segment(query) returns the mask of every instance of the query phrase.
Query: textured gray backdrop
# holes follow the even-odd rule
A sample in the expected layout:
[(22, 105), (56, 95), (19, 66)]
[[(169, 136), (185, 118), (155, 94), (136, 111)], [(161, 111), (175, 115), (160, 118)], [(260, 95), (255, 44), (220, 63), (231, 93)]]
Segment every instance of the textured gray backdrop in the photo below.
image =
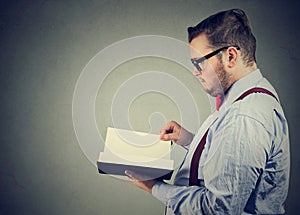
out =
[[(119, 40), (138, 35), (163, 35), (186, 41), (186, 28), (197, 23), (204, 18), (217, 11), (237, 7), (244, 9), (250, 18), (257, 41), (257, 56), (259, 67), (277, 90), (289, 121), (292, 157), (290, 190), (287, 202), (287, 214), (294, 214), (300, 210), (299, 197), (300, 190), (299, 169), (300, 159), (298, 155), (300, 151), (299, 112), (299, 96), (297, 96), (299, 75), (298, 66), (300, 62), (299, 51), (299, 40), (300, 36), (298, 11), (300, 4), (289, 1), (200, 1), (193, 0), (163, 1), (158, 0), (146, 1), (98, 1), (94, 0), (60, 1), (56, 0), (34, 1), (8, 0), (0, 2), (0, 85), (1, 89), (0, 100), (1, 104), (0, 121), (1, 125), (0, 146), (0, 214), (99, 214), (103, 215), (118, 214), (154, 215), (163, 213), (163, 205), (148, 194), (134, 187), (127, 182), (110, 177), (99, 175), (95, 166), (91, 164), (81, 151), (72, 124), (72, 97), (76, 82), (82, 70), (89, 60), (102, 49)], [(135, 116), (135, 108), (141, 114), (145, 100), (162, 98), (158, 96), (149, 94), (140, 100), (136, 100), (130, 113), (137, 129), (145, 123)], [(100, 111), (97, 116), (99, 126), (107, 127), (109, 115), (102, 116)], [(118, 83), (118, 74), (106, 80), (112, 83)], [(110, 94), (103, 94), (97, 102), (97, 107), (101, 108), (102, 99)], [(161, 108), (168, 108), (172, 103), (165, 102)], [(207, 114), (207, 103), (203, 105), (206, 109), (201, 111), (203, 115)], [(177, 116), (174, 108), (174, 114), (168, 115), (168, 119)], [(101, 117), (106, 120), (101, 124)]]

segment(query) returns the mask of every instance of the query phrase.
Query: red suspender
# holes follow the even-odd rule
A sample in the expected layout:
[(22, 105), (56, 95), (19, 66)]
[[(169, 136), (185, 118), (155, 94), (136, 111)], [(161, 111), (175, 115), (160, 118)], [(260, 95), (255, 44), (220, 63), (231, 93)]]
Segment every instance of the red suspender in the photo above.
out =
[[(209, 128), (207, 130), (201, 139), (194, 153), (191, 161), (190, 170), (189, 185), (191, 186), (195, 185), (199, 185), (198, 180), (198, 170), (200, 158), (206, 142), (207, 134), (208, 134)], [(235, 102), (243, 99), (250, 94), (255, 93), (264, 93), (269, 95), (273, 97), (278, 101), (277, 97), (271, 92), (263, 88), (256, 87), (251, 89), (250, 89), (245, 92), (239, 97), (233, 102)]]
[(250, 89), (245, 92), (239, 97), (233, 102), (235, 102), (241, 100), (250, 94), (255, 93), (262, 93), (267, 94), (271, 96), (276, 99), (277, 102), (279, 102), (277, 98), (273, 93), (268, 90), (263, 88), (256, 87), (251, 89)]
[(204, 134), (199, 143), (193, 155), (190, 167), (190, 171), (189, 184), (190, 186), (197, 185), (198, 185), (198, 169), (200, 158), (201, 155), (204, 148), (205, 142), (206, 144), (206, 138), (209, 130), (208, 128), (205, 134)]

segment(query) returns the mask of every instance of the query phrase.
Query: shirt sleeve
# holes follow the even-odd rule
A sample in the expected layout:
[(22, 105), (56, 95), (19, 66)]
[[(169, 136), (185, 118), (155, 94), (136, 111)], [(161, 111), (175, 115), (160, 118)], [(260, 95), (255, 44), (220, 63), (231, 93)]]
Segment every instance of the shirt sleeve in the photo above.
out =
[(240, 115), (231, 117), (210, 130), (207, 141), (211, 141), (208, 156), (203, 169), (204, 186), (178, 186), (167, 184), (163, 182), (157, 182), (154, 186), (152, 192), (153, 196), (157, 198), (173, 211), (174, 214), (240, 214), (242, 213), (251, 194), (263, 170), (271, 145), (270, 134), (262, 123), (250, 117)]
[(194, 134), (190, 132), (185, 132), (187, 133), (183, 133), (181, 138), (184, 139), (180, 142), (182, 143), (176, 143), (179, 145), (183, 147), (184, 149), (189, 150), (191, 142), (193, 141), (195, 134)]

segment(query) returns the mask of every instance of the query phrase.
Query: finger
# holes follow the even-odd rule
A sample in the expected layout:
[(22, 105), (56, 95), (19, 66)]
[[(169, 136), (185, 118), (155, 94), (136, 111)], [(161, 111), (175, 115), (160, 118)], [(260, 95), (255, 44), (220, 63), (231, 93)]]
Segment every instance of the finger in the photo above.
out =
[(125, 174), (132, 180), (130, 181), (143, 181), (144, 179), (142, 175), (139, 175), (134, 172), (129, 170), (125, 170)]
[(132, 178), (128, 176), (125, 177), (129, 180), (127, 181), (129, 181), (133, 183), (134, 183), (135, 181), (137, 181)]
[(164, 141), (169, 141), (170, 140), (176, 142), (178, 140), (179, 136), (179, 134), (177, 133), (169, 133), (171, 134), (166, 134), (162, 135), (160, 139)]
[(171, 133), (172, 132), (174, 127), (174, 123), (172, 121), (168, 123), (162, 128), (161, 132), (162, 131), (164, 133)]
[(170, 140), (169, 137), (171, 135), (167, 134), (164, 134), (160, 136), (160, 139), (164, 141), (166, 141)]
[(165, 133), (166, 135), (166, 130), (165, 129), (161, 129), (160, 132), (160, 136), (162, 137)]
[(134, 179), (134, 177), (133, 174), (134, 176), (133, 172), (129, 171), (130, 170), (125, 170), (125, 174), (131, 179)]
[(133, 181), (146, 181), (152, 179), (152, 177), (144, 174), (139, 174), (129, 170), (125, 170), (125, 174)]
[(170, 140), (165, 138), (169, 138), (170, 136), (170, 138), (174, 137), (171, 135), (175, 135), (176, 137), (176, 133), (179, 133), (176, 131), (172, 129), (174, 128), (172, 128), (168, 130), (163, 129), (162, 131), (161, 129), (160, 137), (161, 139)]
[(162, 129), (161, 128), (160, 133), (161, 135), (171, 133), (173, 132), (173, 128), (170, 127), (166, 127)]

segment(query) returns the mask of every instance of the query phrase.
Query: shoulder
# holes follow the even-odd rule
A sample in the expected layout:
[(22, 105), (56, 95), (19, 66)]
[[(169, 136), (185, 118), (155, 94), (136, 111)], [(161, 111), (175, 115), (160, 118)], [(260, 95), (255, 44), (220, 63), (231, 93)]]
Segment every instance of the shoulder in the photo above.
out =
[(231, 105), (230, 110), (231, 111), (235, 112), (235, 114), (240, 115), (251, 117), (258, 120), (263, 120), (267, 115), (272, 114), (274, 109), (278, 106), (278, 103), (276, 99), (270, 95), (269, 95), (265, 93), (252, 93), (247, 96), (241, 100), (235, 102)]
[[(279, 102), (272, 96), (265, 93), (252, 93), (247, 96), (241, 100), (237, 101), (230, 105), (226, 112), (224, 116), (227, 120), (231, 120), (236, 117), (249, 119), (255, 121), (263, 126), (268, 132), (273, 133), (274, 123), (280, 122), (284, 116), (283, 111)], [(274, 94), (277, 99), (279, 97), (274, 90), (275, 89), (267, 89)], [(280, 120), (278, 117), (278, 114), (282, 116)]]

